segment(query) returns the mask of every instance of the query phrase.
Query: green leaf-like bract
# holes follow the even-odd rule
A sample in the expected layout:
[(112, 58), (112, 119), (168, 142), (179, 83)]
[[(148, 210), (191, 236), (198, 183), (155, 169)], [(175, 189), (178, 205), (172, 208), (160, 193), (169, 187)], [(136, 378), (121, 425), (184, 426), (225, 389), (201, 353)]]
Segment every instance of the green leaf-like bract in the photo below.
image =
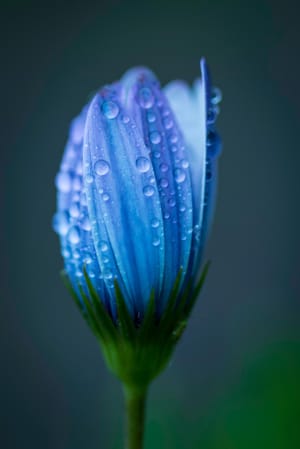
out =
[(117, 311), (117, 321), (113, 320), (98, 295), (84, 267), (84, 277), (87, 287), (87, 293), (79, 283), (78, 287), (80, 296), (75, 291), (66, 273), (62, 271), (62, 277), (67, 288), (84, 318), (99, 342), (108, 367), (126, 386), (142, 390), (164, 369), (168, 362), (178, 341), (187, 325), (187, 321), (203, 286), (209, 266), (207, 262), (196, 285), (189, 283), (182, 289), (182, 270), (180, 270), (176, 278), (165, 308), (161, 316), (158, 315), (157, 302), (154, 291), (152, 290), (144, 316), (140, 324), (136, 325), (129, 313), (127, 306), (117, 281), (114, 282)]

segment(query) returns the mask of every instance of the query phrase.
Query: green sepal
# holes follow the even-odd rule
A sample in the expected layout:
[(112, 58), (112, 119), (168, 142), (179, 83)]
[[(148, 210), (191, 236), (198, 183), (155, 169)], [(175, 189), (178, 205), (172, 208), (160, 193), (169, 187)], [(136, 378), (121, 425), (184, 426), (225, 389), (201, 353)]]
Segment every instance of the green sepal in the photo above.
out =
[(104, 304), (95, 289), (84, 266), (83, 273), (87, 288), (85, 289), (78, 283), (79, 296), (76, 292), (66, 274), (62, 274), (64, 282), (76, 304), (92, 331), (99, 341), (106, 362), (111, 371), (128, 387), (143, 389), (165, 368), (171, 356), (187, 325), (188, 319), (204, 283), (210, 263), (206, 263), (198, 282), (194, 285), (189, 283), (182, 288), (183, 269), (179, 270), (165, 308), (159, 316), (157, 304), (158, 300), (155, 296), (154, 290), (152, 291), (141, 323), (136, 323), (130, 314), (117, 280), (114, 281), (117, 312), (117, 319), (113, 319), (108, 312)]

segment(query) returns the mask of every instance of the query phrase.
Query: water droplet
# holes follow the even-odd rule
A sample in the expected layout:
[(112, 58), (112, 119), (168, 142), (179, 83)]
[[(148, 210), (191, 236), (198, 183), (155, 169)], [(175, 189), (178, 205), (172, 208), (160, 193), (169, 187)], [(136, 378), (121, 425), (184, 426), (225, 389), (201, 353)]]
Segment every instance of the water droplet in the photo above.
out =
[(108, 200), (109, 202), (110, 197), (108, 193), (103, 193), (102, 197), (103, 201), (107, 202)]
[(92, 263), (92, 258), (90, 254), (87, 254), (84, 259), (84, 263), (88, 265)]
[(156, 121), (156, 117), (154, 113), (152, 111), (148, 111), (147, 115), (147, 119), (149, 123), (152, 123)]
[(140, 89), (138, 95), (138, 101), (141, 107), (145, 109), (148, 109), (152, 107), (154, 103), (154, 98), (152, 92), (149, 88), (145, 87), (144, 87)]
[(144, 157), (140, 157), (136, 159), (136, 166), (138, 170), (142, 173), (146, 173), (150, 168), (150, 163), (149, 159), (148, 159)]
[(161, 153), (159, 151), (155, 151), (154, 150), (153, 155), (155, 158), (160, 158), (161, 157)]
[(163, 173), (164, 172), (168, 171), (168, 167), (169, 168), (167, 164), (165, 163), (161, 163), (160, 165), (160, 169)]
[(100, 249), (102, 252), (106, 252), (108, 250), (108, 246), (106, 242), (105, 241), (101, 241), (103, 242), (100, 242)]
[(169, 139), (170, 142), (173, 143), (177, 143), (178, 139), (178, 136), (176, 134), (172, 134)]
[(171, 206), (169, 207), (174, 207), (176, 204), (176, 200), (174, 198), (170, 198), (168, 201), (168, 204)]
[(72, 184), (73, 190), (78, 191), (80, 191), (82, 187), (82, 183), (81, 178), (80, 176), (76, 176), (73, 178), (73, 182)]
[(171, 117), (167, 117), (163, 120), (163, 124), (165, 128), (166, 130), (167, 128), (167, 130), (172, 128), (173, 126), (173, 119), (172, 121)]
[(150, 197), (154, 194), (155, 190), (153, 186), (147, 185), (143, 188), (143, 192), (146, 197)]
[(103, 176), (107, 174), (110, 170), (110, 166), (108, 162), (104, 160), (101, 159), (97, 161), (94, 166), (95, 173), (99, 176)]
[(186, 159), (182, 159), (180, 163), (181, 167), (183, 168), (187, 168), (189, 167), (189, 163)]
[(155, 178), (152, 176), (151, 175), (148, 179), (149, 183), (151, 184), (155, 184)]
[(91, 229), (91, 224), (88, 216), (85, 216), (82, 221), (81, 224), (82, 229), (86, 231), (90, 231)]
[(77, 244), (80, 242), (80, 230), (78, 226), (73, 226), (69, 229), (67, 237), (69, 242), (72, 244), (76, 245)]
[(219, 103), (222, 99), (222, 93), (220, 89), (216, 87), (213, 87), (212, 90), (211, 99), (211, 103), (215, 105)]
[(102, 261), (105, 265), (106, 264), (109, 262), (109, 257), (105, 256), (103, 258), (102, 256)]
[(176, 145), (172, 145), (174, 146), (171, 146), (171, 152), (175, 153), (178, 149)]
[(167, 211), (164, 215), (164, 219), (169, 219), (170, 217), (170, 215)]
[(210, 130), (208, 133), (207, 138), (207, 149), (208, 155), (209, 157), (214, 158), (219, 155), (219, 154), (221, 150), (221, 141), (219, 135), (214, 131)]
[(130, 119), (127, 115), (123, 115), (122, 118), (122, 122), (125, 124), (129, 123)]
[(165, 188), (167, 188), (169, 184), (168, 183), (167, 179), (163, 178), (162, 178), (159, 183), (160, 187)]
[(61, 236), (65, 236), (67, 233), (69, 229), (69, 220), (68, 213), (64, 211), (59, 211), (54, 215), (52, 223), (53, 229)]
[(85, 178), (85, 179), (88, 184), (91, 184), (92, 183), (94, 179), (92, 175), (91, 174), (87, 174)]
[(67, 259), (70, 257), (70, 252), (66, 249), (65, 248), (62, 252), (62, 256)]
[(159, 144), (161, 141), (161, 136), (159, 132), (158, 131), (154, 131), (152, 132), (151, 132), (149, 136), (150, 140), (152, 143), (153, 144)]
[(186, 177), (186, 175), (184, 171), (178, 168), (177, 167), (174, 171), (174, 175), (176, 183), (181, 183), (185, 181)]
[(108, 279), (106, 280), (112, 279), (113, 276), (111, 271), (107, 269), (103, 271), (103, 275), (104, 279)]
[(155, 228), (159, 227), (159, 220), (157, 218), (153, 218), (151, 221), (151, 225), (154, 229)]
[(157, 237), (155, 238), (154, 238), (152, 242), (153, 246), (157, 247), (157, 245), (158, 247), (160, 243), (160, 239)]
[(80, 251), (76, 249), (73, 251), (73, 258), (78, 259), (81, 257)]
[(73, 202), (70, 207), (69, 212), (72, 217), (75, 218), (79, 217), (80, 211), (80, 204), (77, 202)]
[(115, 102), (111, 101), (107, 101), (103, 102), (101, 109), (106, 118), (111, 119), (113, 119), (117, 117), (119, 113), (119, 108), (117, 104)]
[(55, 182), (57, 189), (61, 192), (66, 193), (70, 192), (72, 184), (72, 180), (70, 174), (66, 172), (59, 172), (56, 177)]

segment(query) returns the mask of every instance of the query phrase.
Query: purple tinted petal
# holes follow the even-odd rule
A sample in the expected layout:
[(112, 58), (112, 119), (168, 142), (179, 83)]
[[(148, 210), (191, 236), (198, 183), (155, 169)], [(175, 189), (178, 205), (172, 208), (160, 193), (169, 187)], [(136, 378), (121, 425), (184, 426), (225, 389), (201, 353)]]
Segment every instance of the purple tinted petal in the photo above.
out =
[(180, 267), (185, 271), (187, 267), (190, 252), (192, 223), (192, 196), (188, 156), (185, 150), (185, 143), (173, 113), (165, 96), (161, 90), (157, 80), (151, 71), (143, 68), (139, 68), (126, 73), (121, 80), (123, 91), (123, 100), (138, 124), (150, 153), (156, 181), (159, 188), (160, 201), (164, 220), (165, 254), (165, 264), (163, 298), (166, 301)]
[(113, 278), (117, 278), (132, 314), (143, 313), (143, 307), (148, 300), (153, 287), (158, 295), (161, 289), (164, 267), (164, 242), (162, 217), (158, 191), (148, 150), (144, 143), (140, 132), (135, 122), (120, 102), (120, 90), (118, 84), (103, 89), (92, 101), (88, 114), (84, 142), (84, 176), (88, 205), (96, 251), (101, 269), (105, 271), (105, 263), (101, 249), (103, 242), (108, 246), (106, 255), (111, 276), (104, 280), (109, 290)]

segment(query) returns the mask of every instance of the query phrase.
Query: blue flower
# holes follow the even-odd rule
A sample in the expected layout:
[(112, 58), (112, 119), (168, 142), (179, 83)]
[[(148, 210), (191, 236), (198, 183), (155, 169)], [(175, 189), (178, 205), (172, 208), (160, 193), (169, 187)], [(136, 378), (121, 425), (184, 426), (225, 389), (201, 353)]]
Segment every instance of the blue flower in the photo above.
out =
[(221, 97), (219, 89), (211, 89), (208, 71), (205, 60), (201, 60), (201, 79), (196, 80), (192, 89), (183, 82), (174, 81), (162, 89), (155, 75), (147, 68), (135, 68), (129, 71), (117, 82), (102, 88), (71, 124), (70, 133), (56, 181), (57, 193), (57, 211), (53, 220), (53, 227), (59, 235), (66, 271), (75, 290), (80, 294), (78, 286), (88, 291), (83, 273), (84, 266), (93, 285), (111, 317), (116, 317), (116, 297), (114, 283), (116, 278), (131, 316), (138, 320), (142, 318), (152, 291), (154, 291), (159, 314), (163, 312), (179, 271), (182, 270), (181, 282), (183, 286), (196, 280), (213, 213), (217, 176), (217, 160), (221, 145), (215, 129), (215, 122)]

